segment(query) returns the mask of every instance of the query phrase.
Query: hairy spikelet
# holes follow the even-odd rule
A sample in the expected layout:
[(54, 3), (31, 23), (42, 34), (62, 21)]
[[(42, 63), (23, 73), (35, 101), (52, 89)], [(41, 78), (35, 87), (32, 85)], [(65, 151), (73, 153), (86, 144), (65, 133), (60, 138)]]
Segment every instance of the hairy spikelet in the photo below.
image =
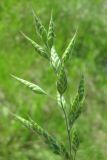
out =
[(47, 94), (47, 93), (37, 85), (34, 84), (25, 80), (20, 78), (13, 75), (11, 75), (11, 76), (22, 83), (29, 88), (34, 92), (40, 94), (48, 95)]
[(66, 158), (66, 160), (68, 159), (69, 155), (62, 143), (57, 142), (57, 140), (46, 131), (31, 119), (29, 120), (27, 120), (19, 116), (15, 116), (17, 115), (14, 116), (26, 127), (32, 131), (36, 132), (38, 135), (43, 137), (44, 139), (44, 141), (48, 146), (55, 154), (62, 155)]
[(68, 60), (70, 56), (72, 51), (73, 43), (76, 37), (76, 33), (78, 32), (76, 32), (70, 42), (63, 55), (62, 58), (63, 63), (65, 64), (67, 60)]
[(84, 76), (82, 74), (80, 81), (78, 89), (79, 101), (81, 102), (83, 100), (84, 96)]
[(72, 127), (76, 119), (80, 116), (82, 109), (82, 107), (79, 101), (79, 98), (78, 93), (74, 100), (73, 105), (72, 103), (71, 110), (69, 116), (69, 123), (70, 127)]
[(43, 40), (44, 42), (45, 44), (47, 40), (47, 32), (45, 28), (40, 20), (35, 13), (33, 9), (32, 13), (33, 12), (34, 19), (37, 32)]
[(51, 52), (51, 63), (56, 73), (58, 73), (61, 65), (61, 62), (59, 57), (54, 47), (52, 47)]
[(27, 36), (23, 33), (22, 33), (25, 38), (32, 44), (37, 52), (43, 57), (47, 59), (49, 59), (48, 55), (43, 48), (34, 41)]
[(62, 65), (60, 71), (58, 75), (57, 85), (57, 89), (60, 95), (64, 95), (62, 94), (66, 91), (67, 87), (67, 79), (66, 74), (64, 70), (64, 68)]
[(72, 143), (72, 149), (74, 158), (75, 160), (76, 153), (79, 147), (79, 142), (80, 144), (78, 133), (76, 129), (77, 128), (72, 128), (71, 137), (71, 143), (72, 141), (71, 145)]
[(53, 19), (53, 15), (51, 13), (51, 17), (49, 27), (47, 40), (49, 48), (51, 49), (53, 45), (54, 41), (55, 34), (54, 31), (54, 26)]

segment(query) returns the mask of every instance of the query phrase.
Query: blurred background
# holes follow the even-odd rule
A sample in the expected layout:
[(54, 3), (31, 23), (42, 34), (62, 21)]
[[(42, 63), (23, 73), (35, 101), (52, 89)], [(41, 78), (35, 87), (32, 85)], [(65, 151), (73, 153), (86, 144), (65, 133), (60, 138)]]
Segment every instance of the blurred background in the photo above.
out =
[(56, 38), (55, 42), (58, 54), (61, 56), (75, 32), (75, 31), (78, 26), (78, 33), (71, 60), (67, 65), (67, 72), (69, 85), (68, 92), (70, 94), (69, 98), (72, 100), (76, 93), (81, 73), (84, 73), (85, 77), (85, 89), (86, 93), (84, 107), (84, 112), (78, 120), (77, 125), (79, 131), (81, 144), (77, 156), (77, 160), (107, 160), (107, 1), (105, 0), (49, 0), (31, 0), (33, 1), (25, 0), (1, 0), (0, 3), (0, 160), (42, 160), (46, 159), (53, 160), (59, 160), (59, 158), (46, 149), (46, 147), (40, 137), (31, 133), (12, 117), (8, 112), (12, 112), (26, 118), (30, 116), (44, 128), (54, 135), (57, 135), (58, 139), (64, 142), (66, 138), (65, 131), (65, 126), (63, 120), (62, 114), (56, 104), (53, 100), (43, 96), (34, 94), (28, 90), (22, 85), (10, 77), (10, 73), (30, 81), (38, 84), (54, 96), (56, 94), (55, 83), (56, 80), (52, 70), (47, 62), (35, 52), (34, 48), (31, 45), (19, 32), (22, 31), (39, 43), (41, 42), (36, 33), (31, 10), (33, 8), (44, 24), (48, 28), (51, 10), (53, 9), (54, 15)]

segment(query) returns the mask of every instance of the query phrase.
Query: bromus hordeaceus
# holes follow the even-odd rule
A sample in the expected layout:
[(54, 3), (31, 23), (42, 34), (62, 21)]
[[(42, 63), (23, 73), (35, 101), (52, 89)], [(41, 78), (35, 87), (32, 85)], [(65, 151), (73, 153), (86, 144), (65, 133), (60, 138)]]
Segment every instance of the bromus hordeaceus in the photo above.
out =
[[(15, 115), (16, 119), (17, 119), (25, 126), (29, 129), (39, 134), (43, 138), (45, 142), (52, 151), (56, 154), (62, 157), (62, 159), (67, 160), (75, 160), (77, 151), (79, 146), (79, 138), (77, 130), (74, 124), (80, 115), (82, 111), (82, 106), (84, 98), (84, 77), (82, 74), (78, 88), (77, 93), (72, 103), (69, 107), (66, 107), (68, 105), (64, 95), (67, 89), (68, 84), (67, 79), (65, 68), (66, 68), (66, 63), (69, 59), (70, 58), (76, 35), (76, 32), (74, 35), (64, 53), (63, 53), (61, 58), (59, 57), (57, 53), (54, 45), (55, 35), (53, 17), (52, 13), (51, 16), (48, 32), (45, 28), (42, 23), (37, 16), (33, 11), (34, 20), (37, 32), (41, 40), (42, 40), (43, 46), (40, 45), (23, 33), (22, 33), (25, 38), (33, 45), (36, 51), (41, 56), (49, 61), (50, 65), (54, 71), (55, 74), (57, 78), (56, 86), (57, 90), (57, 96), (56, 100), (64, 115), (65, 123), (66, 127), (67, 139), (68, 148), (64, 146), (64, 144), (60, 142), (54, 137), (52, 136), (35, 122), (31, 119), (27, 120), (19, 116)], [(37, 85), (20, 78), (13, 75), (11, 76), (25, 85), (30, 89), (37, 94), (45, 95), (49, 96), (49, 94), (40, 87)], [(69, 108), (69, 112), (67, 109)]]

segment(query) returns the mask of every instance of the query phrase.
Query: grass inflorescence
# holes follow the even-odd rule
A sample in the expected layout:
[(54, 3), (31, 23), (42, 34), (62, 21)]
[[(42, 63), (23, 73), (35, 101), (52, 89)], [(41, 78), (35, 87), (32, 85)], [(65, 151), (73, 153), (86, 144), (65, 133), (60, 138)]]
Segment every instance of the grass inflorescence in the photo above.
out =
[[(67, 76), (66, 71), (66, 63), (70, 58), (72, 51), (77, 32), (75, 33), (68, 46), (62, 55), (61, 59), (56, 51), (54, 43), (55, 39), (55, 31), (54, 27), (53, 14), (51, 14), (51, 16), (48, 30), (46, 30), (42, 23), (33, 10), (34, 21), (35, 21), (36, 30), (42, 41), (43, 45), (43, 46), (40, 45), (23, 33), (22, 33), (25, 38), (33, 45), (37, 53), (44, 58), (47, 59), (55, 74), (57, 79), (56, 84), (57, 93), (55, 94), (57, 95), (55, 99), (62, 110), (64, 116), (66, 128), (67, 138), (67, 145), (60, 142), (56, 138), (52, 136), (44, 129), (31, 119), (27, 120), (19, 116), (15, 116), (17, 120), (18, 120), (25, 126), (30, 130), (37, 133), (38, 135), (42, 137), (44, 141), (53, 152), (58, 155), (62, 157), (62, 159), (67, 160), (75, 160), (76, 156), (76, 153), (79, 147), (79, 137), (78, 132), (75, 126), (75, 123), (82, 111), (83, 106), (84, 94), (84, 77), (82, 74), (78, 88), (77, 93), (71, 105), (69, 105), (65, 99), (65, 94), (67, 90), (68, 86)], [(19, 81), (30, 89), (37, 94), (46, 95), (50, 95), (40, 87), (37, 85), (20, 78), (16, 77), (17, 76), (12, 75), (12, 77)]]

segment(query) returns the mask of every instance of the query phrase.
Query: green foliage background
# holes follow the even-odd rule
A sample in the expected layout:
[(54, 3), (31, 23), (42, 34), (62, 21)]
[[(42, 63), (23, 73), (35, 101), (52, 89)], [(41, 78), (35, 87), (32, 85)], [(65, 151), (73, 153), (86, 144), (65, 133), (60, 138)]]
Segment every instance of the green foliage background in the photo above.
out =
[(107, 23), (106, 19), (107, 7), (107, 0), (58, 0), (38, 0), (33, 1), (25, 0), (1, 0), (0, 3), (0, 160), (44, 160), (42, 159), (58, 160), (60, 157), (55, 156), (49, 151), (46, 150), (46, 146), (39, 137), (31, 133), (17, 122), (8, 112), (12, 112), (27, 118), (29, 115), (43, 127), (52, 134), (57, 136), (60, 140), (65, 141), (65, 130), (62, 116), (56, 104), (51, 99), (38, 95), (32, 93), (10, 77), (10, 73), (28, 80), (37, 83), (42, 87), (53, 95), (56, 93), (55, 86), (55, 78), (53, 73), (49, 66), (48, 62), (46, 62), (35, 52), (33, 48), (23, 37), (20, 33), (21, 30), (30, 37), (38, 42), (39, 40), (37, 37), (33, 21), (31, 10), (33, 8), (42, 20), (45, 25), (48, 26), (51, 10), (54, 9), (54, 18), (56, 26), (56, 47), (59, 54), (63, 53), (69, 41), (74, 34), (77, 27), (79, 28), (77, 38), (73, 52), (73, 56), (71, 60), (67, 65), (69, 78), (69, 91), (71, 100), (75, 95), (81, 72), (85, 73), (86, 89), (86, 98), (84, 106), (85, 106), (84, 112), (78, 121), (77, 125), (79, 129), (81, 144), (77, 156), (77, 160), (107, 160), (107, 90)]

